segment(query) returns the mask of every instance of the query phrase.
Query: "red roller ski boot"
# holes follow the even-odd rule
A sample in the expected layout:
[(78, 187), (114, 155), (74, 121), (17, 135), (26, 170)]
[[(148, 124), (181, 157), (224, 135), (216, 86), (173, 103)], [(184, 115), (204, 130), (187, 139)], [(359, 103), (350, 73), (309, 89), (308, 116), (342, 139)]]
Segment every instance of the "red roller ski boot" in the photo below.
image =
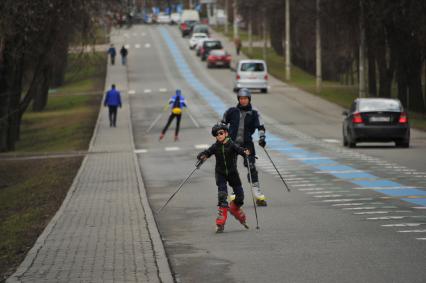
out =
[(232, 215), (247, 229), (249, 229), (248, 225), (246, 223), (246, 216), (244, 212), (240, 207), (236, 205), (234, 201), (231, 201), (229, 206), (229, 210)]
[(224, 231), (224, 227), (227, 219), (228, 208), (226, 207), (218, 207), (218, 214), (216, 220), (216, 231), (217, 233), (221, 233)]

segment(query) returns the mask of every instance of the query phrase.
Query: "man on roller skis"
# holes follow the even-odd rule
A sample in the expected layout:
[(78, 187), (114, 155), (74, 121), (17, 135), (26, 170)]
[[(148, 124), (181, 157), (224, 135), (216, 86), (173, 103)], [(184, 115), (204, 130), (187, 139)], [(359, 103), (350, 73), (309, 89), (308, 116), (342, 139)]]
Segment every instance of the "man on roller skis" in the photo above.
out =
[[(247, 158), (244, 159), (244, 166), (249, 168), (251, 174), (253, 186), (253, 192), (256, 198), (256, 202), (257, 206), (266, 206), (267, 204), (265, 198), (260, 189), (258, 174), (255, 165), (255, 150), (252, 136), (257, 128), (259, 135), (259, 139), (258, 143), (261, 147), (265, 147), (266, 143), (265, 128), (258, 111), (254, 109), (251, 104), (251, 94), (249, 90), (245, 88), (239, 90), (237, 95), (238, 105), (230, 108), (224, 113), (222, 123), (229, 125), (229, 135), (232, 140), (241, 147), (246, 148), (250, 151), (250, 155), (248, 157), (249, 164), (247, 164)], [(231, 195), (231, 199), (235, 198)]]

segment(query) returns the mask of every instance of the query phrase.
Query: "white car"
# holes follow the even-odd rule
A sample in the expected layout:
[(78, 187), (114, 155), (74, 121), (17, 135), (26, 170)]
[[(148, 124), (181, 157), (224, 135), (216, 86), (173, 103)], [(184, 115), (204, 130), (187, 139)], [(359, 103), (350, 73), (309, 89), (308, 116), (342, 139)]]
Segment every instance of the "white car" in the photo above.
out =
[(206, 39), (209, 37), (204, 33), (194, 33), (190, 39), (189, 42), (189, 47), (190, 49), (194, 49), (199, 41), (202, 39)]
[(163, 13), (159, 13), (157, 16), (156, 21), (158, 24), (169, 24), (171, 23), (171, 19), (170, 16)]
[(242, 60), (238, 62), (236, 70), (236, 78), (234, 84), (234, 91), (237, 92), (242, 88), (255, 89), (259, 89), (263, 93), (268, 93), (268, 79), (267, 66), (265, 60)]

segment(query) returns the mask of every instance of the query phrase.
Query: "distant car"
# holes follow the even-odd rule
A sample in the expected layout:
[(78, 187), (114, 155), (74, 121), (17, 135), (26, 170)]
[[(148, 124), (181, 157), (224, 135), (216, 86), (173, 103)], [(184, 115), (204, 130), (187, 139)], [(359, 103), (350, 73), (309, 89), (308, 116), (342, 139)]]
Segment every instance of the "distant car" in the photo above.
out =
[(396, 147), (403, 147), (408, 148), (410, 141), (410, 127), (407, 114), (404, 110), (402, 104), (398, 99), (378, 98), (358, 98), (353, 102), (349, 111), (344, 111), (342, 114), (346, 116), (343, 122), (343, 146), (355, 147), (358, 142), (395, 142)]
[(207, 58), (211, 50), (222, 49), (224, 49), (220, 40), (216, 40), (210, 39), (211, 40), (206, 40), (204, 41), (200, 50), (200, 56), (202, 61), (205, 61)]
[(203, 33), (207, 35), (207, 36), (211, 36), (210, 35), (209, 27), (206, 25), (201, 24), (197, 24), (193, 26), (192, 30), (192, 34), (199, 33)]
[(191, 34), (193, 26), (198, 23), (198, 21), (190, 20), (185, 20), (184, 22), (182, 17), (182, 21), (179, 27), (183, 38)]
[(193, 33), (189, 41), (189, 47), (190, 49), (194, 49), (199, 41), (202, 39), (206, 39), (209, 37), (204, 33)]
[(176, 24), (180, 23), (181, 19), (181, 15), (178, 13), (172, 13), (170, 17), (171, 19), (171, 24)]
[(161, 24), (170, 24), (171, 20), (171, 19), (169, 15), (163, 13), (159, 13), (156, 18), (156, 23)]
[(216, 67), (221, 66), (228, 68), (230, 67), (231, 61), (232, 60), (231, 55), (226, 52), (226, 51), (222, 49), (220, 50), (212, 50), (208, 56), (207, 59), (207, 67), (210, 68), (214, 66)]
[(268, 79), (267, 66), (265, 61), (261, 60), (242, 60), (238, 62), (236, 70), (236, 78), (234, 84), (234, 91), (238, 92), (240, 88), (255, 89), (261, 90), (262, 93), (268, 93)]

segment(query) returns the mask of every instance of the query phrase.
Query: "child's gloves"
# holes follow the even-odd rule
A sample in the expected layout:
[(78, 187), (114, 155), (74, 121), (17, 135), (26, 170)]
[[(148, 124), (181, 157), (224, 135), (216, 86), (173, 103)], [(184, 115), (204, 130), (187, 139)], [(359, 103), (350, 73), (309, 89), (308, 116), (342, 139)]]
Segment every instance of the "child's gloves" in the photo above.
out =
[(198, 154), (197, 157), (198, 160), (206, 160), (207, 159), (206, 155), (202, 152)]
[(259, 139), (258, 143), (259, 145), (260, 146), (264, 148), (266, 145), (266, 143), (265, 136), (261, 136)]

